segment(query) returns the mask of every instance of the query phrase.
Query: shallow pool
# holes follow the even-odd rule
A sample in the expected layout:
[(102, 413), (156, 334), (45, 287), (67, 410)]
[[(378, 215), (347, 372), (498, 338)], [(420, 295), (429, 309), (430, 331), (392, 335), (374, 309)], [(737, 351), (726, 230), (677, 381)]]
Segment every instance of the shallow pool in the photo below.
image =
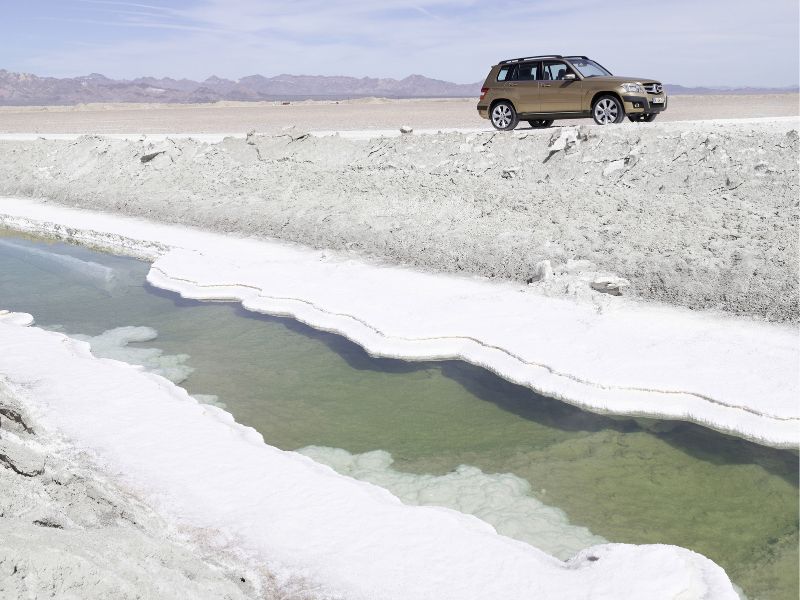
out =
[[(387, 487), (407, 502), (448, 505), (493, 522), (500, 532), (538, 545), (563, 558), (583, 546), (600, 541), (674, 544), (698, 551), (719, 563), (750, 598), (798, 598), (798, 459), (795, 453), (766, 448), (685, 423), (643, 423), (594, 415), (511, 384), (483, 370), (455, 361), (414, 363), (369, 357), (363, 350), (339, 336), (318, 332), (291, 320), (248, 313), (235, 304), (191, 302), (149, 286), (143, 281), (149, 266), (143, 262), (5, 233), (0, 236), (0, 308), (33, 313), (38, 325), (90, 339), (99, 354), (140, 362), (172, 378), (203, 400), (223, 404), (239, 422), (255, 427), (275, 447), (302, 451), (340, 471)], [(139, 327), (105, 334), (122, 326)]]

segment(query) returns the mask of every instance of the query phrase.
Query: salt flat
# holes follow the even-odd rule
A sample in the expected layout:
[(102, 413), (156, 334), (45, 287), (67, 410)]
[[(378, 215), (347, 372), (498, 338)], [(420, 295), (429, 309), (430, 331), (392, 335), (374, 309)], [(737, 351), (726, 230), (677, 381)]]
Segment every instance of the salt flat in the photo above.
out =
[[(798, 447), (797, 118), (556, 128), (501, 135), (455, 118), (452, 133), (375, 138), (377, 128), (398, 125), (378, 120), (348, 135), (309, 136), (304, 126), (264, 136), (164, 135), (140, 140), (127, 125), (113, 138), (67, 134), (61, 139), (39, 140), (31, 128), (0, 141), (0, 192), (25, 198), (0, 197), (0, 215), (3, 225), (154, 260), (150, 283), (195, 298), (238, 300), (249, 310), (286, 315), (351, 338), (375, 354), (410, 359), (460, 357), (551, 396), (600, 412), (688, 420), (775, 447)], [(25, 325), (29, 320), (16, 314), (0, 322), (0, 372), (37, 421), (99, 460), (163, 514), (187, 527), (216, 531), (223, 545), (245, 549), (250, 557), (323, 583), (332, 594), (390, 597), (509, 597), (525, 588), (545, 597), (735, 597), (728, 581), (711, 561), (675, 547), (598, 546), (563, 564), (531, 547), (497, 536), (488, 525), (449, 511), (404, 507), (387, 492), (339, 476), (307, 459), (278, 451), (218, 409), (199, 405), (168, 381), (114, 361), (93, 359), (83, 344)], [(372, 534), (353, 543), (352, 528), (364, 529)], [(408, 547), (403, 564), (391, 548)], [(174, 437), (173, 422), (182, 422), (181, 437)], [(318, 492), (320, 501), (297, 513)], [(609, 284), (623, 296), (605, 295)]]
[[(224, 102), (192, 105), (172, 104), (93, 104), (70, 107), (58, 106), (36, 107), (0, 107), (0, 133), (221, 133), (255, 131), (273, 134), (290, 125), (306, 130), (398, 129), (402, 124), (422, 129), (490, 127), (488, 122), (477, 115), (476, 99), (409, 100), (365, 99), (335, 102), (303, 101), (284, 105), (280, 102)], [(797, 93), (782, 94), (671, 96), (668, 110), (658, 117), (657, 122), (738, 118), (797, 116), (800, 112)], [(587, 119), (578, 121), (560, 121), (556, 124), (574, 124), (591, 122)]]

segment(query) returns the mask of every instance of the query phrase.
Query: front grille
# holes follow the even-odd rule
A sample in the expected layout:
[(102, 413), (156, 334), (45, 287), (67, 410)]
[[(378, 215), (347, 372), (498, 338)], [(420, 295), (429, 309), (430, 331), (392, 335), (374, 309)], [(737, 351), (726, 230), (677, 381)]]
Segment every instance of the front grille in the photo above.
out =
[(663, 88), (662, 84), (658, 83), (652, 83), (644, 85), (645, 90), (650, 94), (660, 94), (663, 92)]

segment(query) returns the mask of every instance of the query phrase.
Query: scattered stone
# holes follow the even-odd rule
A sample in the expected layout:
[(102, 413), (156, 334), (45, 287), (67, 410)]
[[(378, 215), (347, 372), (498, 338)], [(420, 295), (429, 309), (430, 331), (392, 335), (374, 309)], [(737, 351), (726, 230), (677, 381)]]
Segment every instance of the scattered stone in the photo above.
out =
[(147, 163), (154, 159), (157, 156), (166, 152), (164, 150), (154, 152), (143, 155), (140, 159), (141, 163)]
[(413, 133), (413, 128), (409, 126), (405, 125), (404, 125), (400, 127), (400, 130), (401, 134), (409, 134)]
[(255, 129), (251, 129), (251, 130), (247, 132), (246, 136), (246, 140), (245, 140), (248, 145), (255, 145), (255, 136), (256, 132)]
[(44, 519), (39, 519), (32, 521), (33, 524), (42, 527), (46, 527), (58, 529), (64, 529), (63, 525), (49, 518), (42, 518)]
[(516, 177), (518, 172), (518, 168), (514, 167), (510, 167), (508, 168), (504, 168), (501, 174), (502, 178), (507, 179), (512, 179)]
[(615, 276), (603, 276), (595, 279), (590, 285), (593, 290), (615, 296), (622, 296), (622, 290), (631, 284), (628, 280)]
[(534, 275), (526, 281), (530, 284), (536, 282), (552, 280), (554, 275), (552, 266), (550, 260), (544, 260), (537, 263), (534, 268)]
[(44, 473), (44, 464), (45, 460), (44, 456), (32, 450), (21, 444), (4, 439), (0, 439), (0, 466), (10, 469), (17, 474), (26, 477), (35, 477)]

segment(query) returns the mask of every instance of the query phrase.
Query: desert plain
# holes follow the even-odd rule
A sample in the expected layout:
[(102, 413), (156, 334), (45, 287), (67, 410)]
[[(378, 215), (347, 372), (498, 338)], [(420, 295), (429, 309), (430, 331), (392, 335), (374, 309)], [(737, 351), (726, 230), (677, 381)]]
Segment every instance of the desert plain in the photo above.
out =
[[(476, 110), (476, 98), (395, 100), (376, 98), (339, 101), (259, 102), (220, 102), (212, 104), (90, 104), (74, 106), (0, 107), (0, 133), (229, 133), (255, 130), (260, 133), (273, 133), (292, 125), (305, 130), (323, 130), (396, 129), (405, 124), (418, 129), (461, 128), (490, 128), (488, 121), (480, 118)], [(668, 109), (656, 119), (658, 123), (671, 121), (796, 116), (800, 113), (799, 97), (797, 93), (769, 94), (676, 95), (670, 97)], [(589, 123), (588, 119), (570, 121), (557, 121), (557, 125)]]

